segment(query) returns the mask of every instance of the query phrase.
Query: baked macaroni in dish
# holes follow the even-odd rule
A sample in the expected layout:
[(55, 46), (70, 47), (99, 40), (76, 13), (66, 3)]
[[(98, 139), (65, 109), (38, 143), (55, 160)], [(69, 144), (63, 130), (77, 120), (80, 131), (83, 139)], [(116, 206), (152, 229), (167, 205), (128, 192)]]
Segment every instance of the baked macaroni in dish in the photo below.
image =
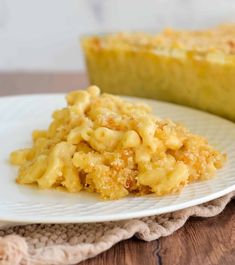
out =
[(208, 144), (207, 140), (191, 133), (184, 127), (169, 120), (163, 120), (153, 115), (149, 106), (142, 103), (133, 103), (125, 101), (119, 97), (108, 94), (100, 94), (99, 88), (91, 85), (87, 90), (73, 91), (67, 95), (67, 107), (54, 111), (52, 122), (47, 130), (35, 130), (32, 135), (33, 141), (32, 147), (15, 151), (9, 156), (12, 164), (19, 166), (19, 171), (16, 181), (20, 184), (34, 184), (43, 189), (62, 187), (69, 192), (78, 192), (82, 190), (98, 193), (105, 199), (117, 199), (132, 194), (142, 195), (152, 193), (163, 195), (178, 192), (190, 182), (212, 178), (218, 169), (222, 167), (225, 160), (225, 156)]
[(84, 51), (90, 82), (101, 87), (104, 92), (158, 99), (168, 101), (201, 109), (220, 115), (235, 121), (235, 24), (229, 24), (210, 29), (198, 31), (184, 31), (167, 29), (157, 34), (126, 32), (94, 36), (90, 36), (82, 38), (82, 46)]

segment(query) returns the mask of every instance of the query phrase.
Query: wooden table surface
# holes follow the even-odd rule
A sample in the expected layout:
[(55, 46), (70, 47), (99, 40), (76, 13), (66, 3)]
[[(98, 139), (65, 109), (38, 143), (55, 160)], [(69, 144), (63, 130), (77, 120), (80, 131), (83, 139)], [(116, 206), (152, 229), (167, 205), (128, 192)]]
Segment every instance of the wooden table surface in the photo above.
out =
[[(201, 218), (192, 218), (187, 222), (185, 226), (170, 236), (151, 242), (144, 242), (134, 238), (120, 243), (115, 246), (108, 251), (90, 260), (80, 263), (82, 265), (152, 265), (214, 265), (218, 264), (223, 265), (235, 265), (235, 200), (233, 200), (219, 216), (205, 219)], [(0, 73), (0, 96), (18, 94), (58, 92), (64, 92), (78, 88), (85, 88), (88, 83), (85, 75), (73, 73)]]

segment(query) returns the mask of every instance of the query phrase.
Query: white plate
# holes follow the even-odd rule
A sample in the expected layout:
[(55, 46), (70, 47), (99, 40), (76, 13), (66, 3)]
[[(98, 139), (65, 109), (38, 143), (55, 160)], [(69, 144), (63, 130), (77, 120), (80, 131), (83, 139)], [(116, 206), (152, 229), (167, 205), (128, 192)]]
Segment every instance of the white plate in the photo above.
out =
[[(23, 222), (57, 223), (76, 222), (87, 222), (110, 221), (133, 218), (165, 213), (174, 211), (206, 202), (226, 194), (235, 189), (235, 124), (221, 118), (205, 113), (191, 109), (167, 103), (159, 102), (152, 100), (143, 100), (152, 106), (155, 114), (161, 117), (169, 117), (176, 121), (181, 122), (192, 130), (192, 132), (200, 134), (208, 138), (210, 143), (217, 147), (219, 150), (228, 154), (228, 161), (223, 169), (218, 172), (217, 176), (213, 179), (188, 185), (180, 195), (174, 195), (159, 197), (152, 195), (140, 197), (128, 197), (115, 201), (103, 201), (97, 196), (85, 192), (74, 194), (51, 190), (41, 190), (16, 184), (15, 180), (17, 169), (8, 163), (9, 153), (13, 150), (30, 145), (31, 133), (33, 129), (40, 128), (46, 128), (49, 124), (52, 111), (65, 105), (64, 95), (56, 94), (52, 95), (42, 95), (11, 97), (0, 98), (0, 145), (1, 149), (0, 154), (0, 221)], [(140, 99), (131, 98), (134, 100), (140, 101)]]

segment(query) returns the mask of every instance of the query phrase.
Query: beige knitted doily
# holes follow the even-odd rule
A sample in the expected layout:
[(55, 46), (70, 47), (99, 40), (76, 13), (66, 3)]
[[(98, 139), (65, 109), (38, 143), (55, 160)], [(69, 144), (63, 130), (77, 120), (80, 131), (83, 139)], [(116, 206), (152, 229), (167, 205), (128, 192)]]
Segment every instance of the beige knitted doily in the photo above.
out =
[(202, 205), (192, 207), (172, 213), (149, 217), (116, 222), (95, 223), (87, 224), (34, 224), (22, 226), (5, 227), (0, 228), (0, 265), (61, 265), (76, 264), (81, 261), (95, 256), (100, 253), (108, 249), (118, 242), (135, 236), (142, 240), (148, 241), (155, 240), (163, 236), (168, 236), (178, 229), (181, 228), (190, 216), (209, 217), (219, 214), (225, 207), (231, 199), (235, 196), (235, 191), (225, 196)]

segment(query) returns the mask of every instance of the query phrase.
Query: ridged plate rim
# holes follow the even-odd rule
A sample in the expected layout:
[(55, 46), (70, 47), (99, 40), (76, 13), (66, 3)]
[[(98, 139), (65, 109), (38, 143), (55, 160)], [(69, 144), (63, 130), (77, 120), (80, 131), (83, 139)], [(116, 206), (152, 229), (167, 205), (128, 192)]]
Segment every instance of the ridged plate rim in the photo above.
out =
[[(33, 202), (21, 201), (8, 200), (4, 199), (0, 191), (0, 222), (32, 223), (67, 223), (90, 222), (115, 221), (161, 214), (175, 211), (207, 202), (225, 195), (230, 192), (235, 190), (235, 124), (229, 121), (211, 114), (196, 110), (186, 107), (164, 102), (148, 99), (129, 97), (123, 97), (130, 100), (146, 102), (158, 109), (159, 113), (164, 111), (168, 113), (168, 117), (184, 123), (188, 119), (192, 118), (194, 123), (199, 121), (200, 116), (203, 122), (198, 124), (199, 132), (208, 133), (204, 125), (214, 126), (217, 125), (222, 129), (214, 132), (214, 140), (225, 138), (226, 146), (224, 147), (222, 143), (218, 143), (218, 147), (222, 147), (229, 151), (229, 162), (215, 179), (203, 182), (192, 184), (185, 188), (182, 194), (178, 195), (160, 197), (154, 197), (154, 195), (139, 197), (128, 197), (117, 201), (103, 202), (98, 199), (92, 197), (88, 202), (76, 203), (72, 200), (61, 203), (51, 202), (45, 202), (37, 203)], [(18, 122), (11, 115), (7, 113), (7, 108), (14, 103), (12, 110), (12, 114), (17, 115), (21, 115), (17, 108), (24, 112), (23, 116), (27, 119), (27, 115), (32, 114), (32, 109), (36, 109), (39, 103), (43, 106), (43, 102), (52, 102), (51, 106), (44, 105), (44, 108), (50, 107), (50, 113), (48, 109), (43, 111), (49, 115), (54, 108), (65, 105), (64, 94), (56, 93), (58, 94), (40, 94), (0, 97), (0, 113), (2, 112), (0, 119), (0, 145), (4, 144), (1, 140), (1, 127), (8, 126), (19, 126)], [(192, 199), (182, 199), (182, 196), (190, 195), (190, 187), (197, 190), (197, 187), (211, 189), (211, 185), (221, 185), (215, 191), (209, 192), (204, 192), (202, 196)], [(4, 160), (0, 160), (0, 169), (6, 167), (6, 154)], [(219, 176), (224, 178), (225, 173), (229, 174), (224, 183), (220, 183), (223, 179), (218, 179)], [(28, 141), (23, 137), (19, 136), (22, 141)], [(26, 104), (27, 102), (31, 104), (28, 110)], [(0, 179), (0, 184), (3, 188), (4, 183)], [(28, 192), (29, 186), (22, 189)], [(174, 202), (170, 205), (167, 205), (167, 201)], [(159, 206), (159, 201), (162, 201), (162, 207)], [(45, 117), (46, 123), (48, 123), (48, 117)], [(98, 214), (99, 209), (104, 214)], [(28, 119), (28, 123), (32, 122), (32, 119)], [(7, 176), (11, 179), (16, 176)], [(212, 135), (209, 140), (213, 142)], [(12, 182), (10, 185), (18, 185)], [(36, 215), (34, 208), (38, 211)], [(86, 212), (84, 207), (88, 207)], [(7, 167), (13, 167), (8, 164)], [(39, 196), (45, 196), (40, 193)], [(6, 175), (5, 180), (8, 180)]]

